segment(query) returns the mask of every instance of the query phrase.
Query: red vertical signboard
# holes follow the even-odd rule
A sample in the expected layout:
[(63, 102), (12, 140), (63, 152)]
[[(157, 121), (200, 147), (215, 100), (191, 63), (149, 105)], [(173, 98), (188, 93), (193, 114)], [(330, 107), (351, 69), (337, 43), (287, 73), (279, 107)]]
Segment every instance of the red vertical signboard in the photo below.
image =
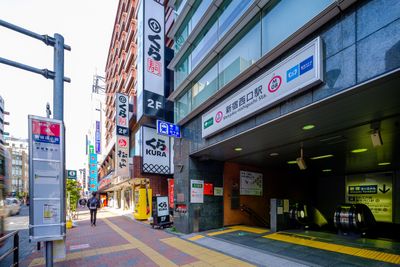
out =
[(168, 179), (168, 194), (169, 206), (170, 208), (174, 208), (174, 179)]

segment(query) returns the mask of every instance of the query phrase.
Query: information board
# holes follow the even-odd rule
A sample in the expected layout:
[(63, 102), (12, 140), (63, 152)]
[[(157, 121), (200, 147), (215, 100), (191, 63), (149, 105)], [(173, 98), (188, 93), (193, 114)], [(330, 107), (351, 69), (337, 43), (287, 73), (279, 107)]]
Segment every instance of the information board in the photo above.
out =
[(263, 188), (263, 177), (262, 173), (258, 173), (245, 171), (240, 171), (240, 195), (247, 195), (262, 196)]
[(190, 200), (191, 203), (203, 203), (204, 201), (204, 181), (200, 180), (190, 180), (191, 199)]
[(393, 203), (392, 199), (393, 185), (392, 183), (393, 179), (393, 173), (389, 172), (390, 173), (375, 173), (354, 175), (346, 176), (346, 199), (346, 203), (357, 204), (365, 204), (371, 209), (376, 221), (385, 222), (393, 222)]
[(29, 137), (29, 185), (30, 183), (29, 193), (31, 197), (30, 212), (30, 219), (29, 232), (31, 241), (41, 241), (62, 240), (65, 236), (65, 196), (64, 135), (64, 126), (62, 121), (46, 118), (29, 115), (28, 119)]

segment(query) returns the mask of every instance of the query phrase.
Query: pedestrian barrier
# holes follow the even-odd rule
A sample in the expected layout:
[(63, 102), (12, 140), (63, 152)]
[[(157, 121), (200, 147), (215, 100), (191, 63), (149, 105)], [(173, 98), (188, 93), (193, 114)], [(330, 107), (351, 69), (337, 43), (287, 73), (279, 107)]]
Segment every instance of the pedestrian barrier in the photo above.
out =
[(13, 253), (13, 264), (10, 266), (19, 266), (19, 235), (18, 231), (14, 231), (0, 238), (0, 244), (5, 244), (8, 239), (12, 237), (14, 237), (14, 240), (13, 247), (8, 250), (4, 252), (4, 254), (0, 256), (0, 266), (4, 266), (2, 263), (7, 257), (8, 256)]

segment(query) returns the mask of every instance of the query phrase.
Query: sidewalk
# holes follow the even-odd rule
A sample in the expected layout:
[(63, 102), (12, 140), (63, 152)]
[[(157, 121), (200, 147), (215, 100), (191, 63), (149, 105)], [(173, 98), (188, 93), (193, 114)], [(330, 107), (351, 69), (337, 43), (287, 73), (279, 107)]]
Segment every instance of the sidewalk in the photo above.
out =
[[(55, 266), (255, 266), (246, 262), (208, 248), (190, 242), (165, 232), (165, 231), (152, 229), (150, 225), (134, 221), (126, 214), (120, 215), (107, 209), (103, 209), (98, 212), (98, 219), (96, 227), (90, 227), (89, 212), (86, 210), (79, 212), (78, 226), (67, 231), (66, 245), (67, 251), (67, 255), (66, 259), (60, 260), (55, 260)], [(22, 262), (20, 266), (44, 266), (45, 262), (43, 257), (44, 249), (33, 253)]]

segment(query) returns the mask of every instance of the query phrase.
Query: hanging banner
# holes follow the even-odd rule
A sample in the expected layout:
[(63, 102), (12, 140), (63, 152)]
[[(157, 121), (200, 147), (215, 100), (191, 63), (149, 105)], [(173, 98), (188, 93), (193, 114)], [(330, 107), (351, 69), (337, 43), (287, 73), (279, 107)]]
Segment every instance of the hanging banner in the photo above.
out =
[(262, 173), (258, 173), (245, 171), (240, 171), (240, 195), (245, 195), (262, 196), (263, 190), (263, 175)]
[(169, 206), (170, 208), (174, 208), (174, 179), (168, 179), (168, 192)]
[(147, 173), (164, 174), (171, 174), (170, 162), (171, 150), (171, 146), (170, 137), (162, 135), (158, 135), (156, 129), (147, 127), (142, 127), (142, 146), (143, 168), (143, 172)]
[(322, 44), (320, 36), (305, 46), (259, 77), (255, 80), (221, 102), (214, 108), (202, 116), (202, 137), (204, 138), (218, 132), (247, 118), (261, 111), (309, 88), (323, 81), (322, 72)]
[(190, 202), (193, 203), (204, 203), (204, 181), (200, 180), (190, 180), (190, 189), (191, 195)]
[(29, 135), (29, 193), (31, 200), (29, 222), (29, 233), (31, 242), (41, 241), (62, 240), (65, 236), (65, 205), (64, 186), (65, 182), (64, 149), (64, 126), (62, 121), (46, 118), (29, 115), (28, 119)]
[(392, 197), (393, 187), (393, 173), (372, 173), (370, 174), (363, 174), (346, 176), (346, 191), (345, 195), (346, 199), (346, 203), (357, 204), (365, 204), (371, 209), (376, 221), (385, 222), (393, 222), (393, 201)]
[(115, 158), (116, 162), (115, 169), (116, 176), (127, 177), (129, 177), (129, 161), (128, 163), (129, 155), (129, 138), (125, 136), (117, 136), (116, 149), (116, 153)]
[(96, 154), (101, 154), (101, 134), (100, 125), (100, 121), (96, 121), (96, 125), (95, 138), (95, 148)]

